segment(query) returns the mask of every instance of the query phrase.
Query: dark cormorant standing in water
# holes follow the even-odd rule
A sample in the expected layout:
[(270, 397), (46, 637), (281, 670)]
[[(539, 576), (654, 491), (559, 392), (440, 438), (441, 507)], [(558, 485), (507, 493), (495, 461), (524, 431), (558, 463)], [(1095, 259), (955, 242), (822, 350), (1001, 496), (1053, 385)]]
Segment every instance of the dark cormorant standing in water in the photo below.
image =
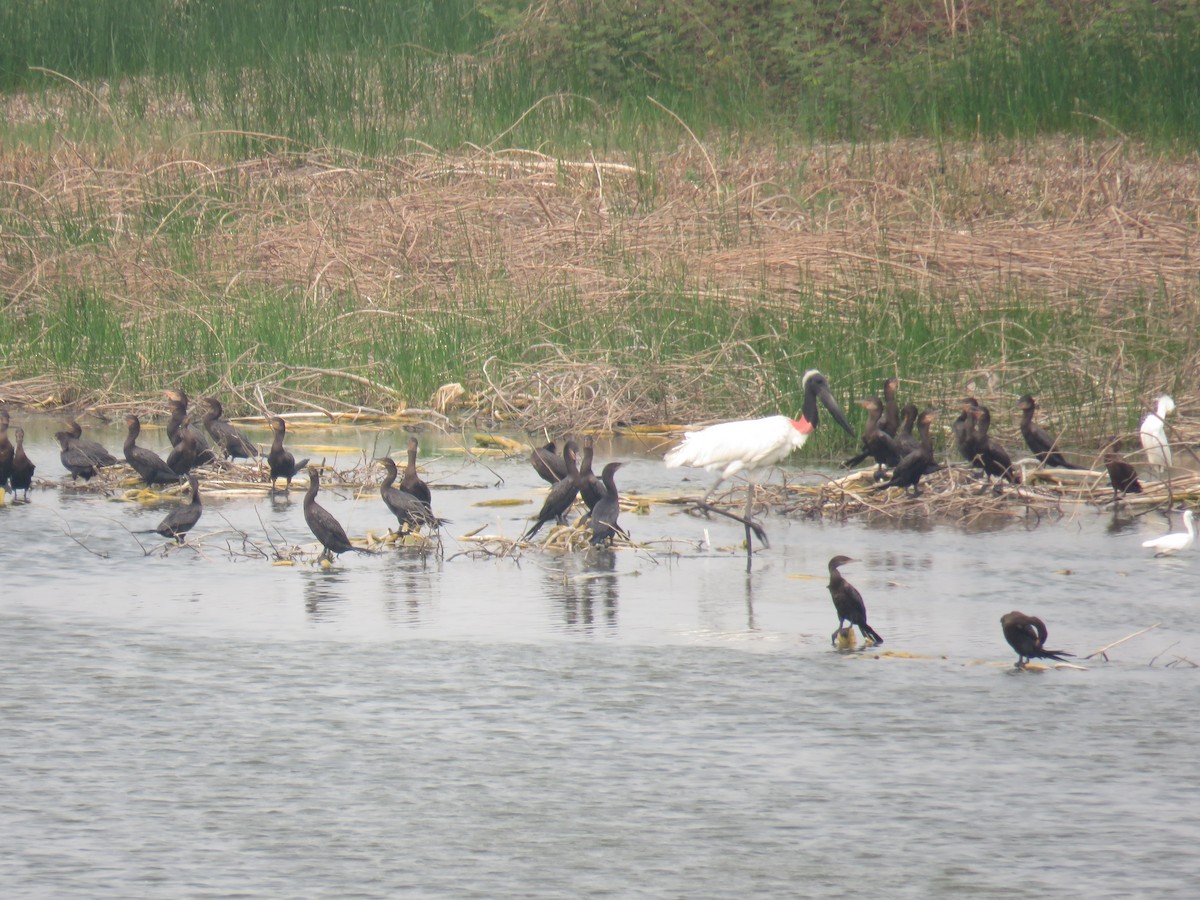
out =
[(215, 397), (206, 397), (203, 402), (209, 407), (203, 418), (203, 423), (213, 440), (227, 457), (248, 459), (258, 457), (259, 453), (256, 447), (244, 436), (240, 430), (228, 422), (222, 420), (223, 410), (221, 402)]
[(567, 471), (566, 463), (563, 456), (558, 455), (556, 443), (551, 441), (542, 447), (536, 448), (531, 452), (530, 461), (533, 467), (540, 477), (552, 485), (566, 477)]
[(590, 434), (584, 437), (584, 444), (582, 458), (579, 468), (579, 492), (590, 514), (594, 511), (596, 505), (605, 495), (605, 487), (603, 481), (595, 475), (592, 468), (594, 455), (594, 439)]
[(899, 464), (900, 455), (893, 437), (881, 429), (880, 423), (884, 408), (882, 403), (876, 396), (857, 401), (859, 404), (868, 410), (868, 420), (862, 437), (864, 449), (876, 461), (877, 469), (873, 476), (876, 481), (886, 478), (885, 469)]
[(971, 415), (977, 421), (972, 444), (973, 453), (972, 460), (973, 465), (982, 468), (989, 477), (1003, 478), (1014, 484), (1020, 483), (1020, 474), (1013, 468), (1011, 458), (1005, 449), (994, 439), (989, 436), (991, 416), (987, 407), (980, 406), (971, 410)]
[(612, 541), (613, 537), (618, 534), (627, 538), (627, 534), (619, 527), (618, 518), (620, 510), (618, 489), (615, 484), (614, 477), (616, 470), (621, 467), (622, 462), (609, 462), (602, 470), (601, 479), (605, 492), (591, 510), (590, 519), (592, 531), (591, 544), (596, 545)]
[(27, 456), (23, 448), (24, 430), (20, 427), (16, 427), (13, 431), (15, 439), (15, 444), (9, 476), (11, 487), (14, 493), (19, 490), (24, 492), (24, 499), (28, 501), (28, 495), (36, 466)]
[(574, 442), (568, 442), (563, 452), (567, 467), (567, 475), (552, 486), (538, 515), (536, 523), (526, 532), (522, 539), (529, 540), (540, 530), (545, 523), (553, 519), (561, 520), (574, 502), (579, 493), (579, 472), (577, 466)]
[(179, 442), (173, 447), (166, 460), (168, 467), (180, 477), (186, 476), (199, 461), (199, 451), (194, 430), (189, 428), (182, 428), (179, 432)]
[(312, 533), (322, 545), (323, 550), (318, 559), (328, 556), (331, 560), (334, 555), (350, 551), (365, 553), (372, 553), (368, 549), (352, 546), (341, 524), (323, 507), (315, 502), (320, 486), (320, 473), (315, 467), (308, 467), (309, 482), (303, 502), (303, 512), (305, 520)]
[(76, 438), (69, 432), (60, 431), (55, 433), (55, 437), (60, 445), (60, 460), (63, 466), (71, 474), (73, 482), (81, 477), (88, 481), (97, 474), (96, 465), (91, 457), (78, 447)]
[(73, 441), (74, 447), (87, 456), (93, 466), (97, 468), (118, 465), (120, 461), (102, 445), (94, 440), (82, 438), (82, 427), (74, 418), (67, 420), (68, 432)]
[(8, 437), (10, 417), (7, 409), (0, 409), (0, 489), (4, 489), (9, 481), (15, 450)]
[(385, 456), (375, 461), (385, 467), (386, 475), (380, 487), (381, 498), (395, 516), (402, 532), (407, 532), (422, 528), (436, 529), (447, 522), (434, 516), (429, 506), (410, 493), (393, 486), (397, 476), (397, 468), (394, 460)]
[(1020, 397), (1016, 406), (1022, 413), (1020, 430), (1030, 451), (1046, 466), (1077, 470), (1081, 468), (1068, 463), (1060, 452), (1056, 449), (1057, 443), (1043, 428), (1033, 422), (1036, 405), (1034, 398), (1027, 394)]
[(153, 531), (164, 537), (172, 538), (179, 544), (184, 543), (184, 537), (197, 523), (201, 515), (202, 509), (198, 481), (194, 472), (189, 472), (187, 476), (191, 494), (191, 501), (187, 504), (171, 510)]
[(201, 465), (216, 462), (216, 457), (203, 433), (192, 424), (187, 415), (189, 399), (185, 391), (181, 389), (169, 389), (164, 392), (170, 407), (170, 414), (166, 427), (168, 437), (173, 447), (179, 446), (184, 432), (189, 432), (195, 437), (196, 453), (196, 464)]
[(912, 487), (912, 496), (918, 496), (920, 492), (918, 485), (921, 477), (942, 468), (935, 462), (932, 444), (931, 425), (937, 413), (931, 410), (927, 410), (917, 418), (920, 442), (915, 450), (905, 455), (895, 467), (889, 480), (875, 486), (875, 490), (881, 490), (894, 486), (901, 486), (907, 491)]
[(416, 464), (419, 446), (417, 439), (410, 436), (407, 441), (407, 462), (404, 474), (399, 485), (399, 489), (409, 494), (422, 502), (431, 509), (431, 492), (428, 484), (419, 477)]
[(835, 608), (839, 616), (839, 625), (831, 637), (831, 643), (836, 646), (838, 634), (842, 629), (843, 623), (858, 627), (865, 640), (869, 638), (877, 645), (883, 643), (883, 639), (867, 623), (865, 605), (859, 591), (841, 576), (839, 566), (857, 561), (841, 554), (832, 558), (828, 564), (830, 579), (828, 586)]
[(1104, 451), (1103, 458), (1114, 493), (1114, 500), (1127, 493), (1142, 493), (1142, 488), (1135, 468), (1119, 455), (1120, 439), (1113, 437)]
[(149, 450), (136, 446), (136, 440), (140, 433), (140, 419), (135, 415), (127, 415), (126, 420), (128, 430), (124, 445), (124, 454), (126, 460), (148, 486), (178, 483), (179, 477), (160, 456)]
[(277, 480), (281, 478), (286, 479), (285, 491), (290, 490), (290, 486), (293, 479), (308, 463), (309, 459), (305, 458), (297, 462), (292, 453), (285, 449), (283, 445), (286, 429), (286, 421), (278, 417), (270, 417), (269, 423), (273, 433), (273, 442), (267, 457), (271, 481), (271, 490), (274, 494)]
[(1044, 643), (1048, 634), (1046, 627), (1041, 619), (1017, 611), (1013, 611), (1001, 617), (1001, 623), (1005, 639), (1018, 654), (1019, 658), (1014, 667), (1023, 668), (1031, 658), (1043, 658), (1063, 661), (1063, 657), (1069, 657), (1074, 655), (1065, 651), (1044, 649)]

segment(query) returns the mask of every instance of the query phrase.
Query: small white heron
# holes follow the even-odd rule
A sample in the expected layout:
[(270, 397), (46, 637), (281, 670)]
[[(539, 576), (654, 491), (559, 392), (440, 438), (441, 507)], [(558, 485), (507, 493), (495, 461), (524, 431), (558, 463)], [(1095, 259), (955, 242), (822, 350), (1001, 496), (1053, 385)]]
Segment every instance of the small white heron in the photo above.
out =
[(1145, 548), (1155, 549), (1155, 557), (1171, 555), (1186, 549), (1194, 543), (1196, 536), (1193, 510), (1185, 509), (1182, 515), (1182, 522), (1186, 531), (1169, 533), (1160, 537), (1145, 541), (1141, 544)]
[[(804, 397), (801, 416), (797, 421), (783, 415), (720, 423), (686, 434), (682, 442), (665, 455), (665, 464), (669, 467), (684, 466), (702, 468), (718, 474), (717, 480), (698, 504), (703, 509), (715, 511), (741, 522), (745, 527), (749, 568), (752, 529), (764, 545), (769, 545), (764, 531), (752, 518), (756, 472), (778, 463), (803, 446), (818, 424), (818, 400), (846, 432), (854, 437), (854, 432), (831, 392), (826, 377), (816, 369), (805, 372), (802, 382)], [(749, 481), (745, 517), (741, 518), (709, 506), (708, 499), (724, 480), (743, 472)]]
[(1165, 417), (1176, 410), (1175, 403), (1170, 396), (1164, 394), (1157, 399), (1155, 411), (1148, 414), (1143, 420), (1139, 429), (1141, 443), (1145, 451), (1147, 462), (1150, 466), (1160, 469), (1164, 478), (1172, 462), (1172, 455), (1169, 441), (1166, 431)]

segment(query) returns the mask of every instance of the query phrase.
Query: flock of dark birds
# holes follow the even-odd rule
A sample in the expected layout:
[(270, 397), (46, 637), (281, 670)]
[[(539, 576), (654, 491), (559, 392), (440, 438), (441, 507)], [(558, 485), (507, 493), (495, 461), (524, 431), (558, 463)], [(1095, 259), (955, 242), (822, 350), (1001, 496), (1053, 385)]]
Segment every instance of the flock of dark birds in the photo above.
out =
[[(191, 502), (170, 511), (152, 532), (181, 543), (196, 526), (203, 511), (196, 466), (260, 457), (258, 448), (239, 429), (223, 417), (223, 406), (215, 396), (201, 400), (203, 432), (193, 423), (187, 395), (181, 389), (164, 392), (170, 409), (166, 432), (173, 447), (166, 458), (136, 443), (142, 427), (138, 415), (127, 415), (123, 459), (149, 488), (188, 481)], [(535, 450), (531, 459), (538, 474), (553, 485), (534, 524), (523, 537), (528, 541), (549, 521), (563, 522), (577, 498), (582, 497), (588, 510), (583, 520), (590, 528), (592, 545), (611, 544), (615, 536), (628, 537), (618, 524), (620, 498), (613, 476), (622, 463), (609, 462), (598, 478), (592, 471), (594, 441), (587, 437), (580, 463), (578, 444), (569, 440), (560, 456), (553, 442)], [(352, 551), (372, 552), (353, 545), (339, 521), (317, 502), (321, 473), (306, 458), (298, 461), (284, 445), (287, 423), (280, 417), (269, 418), (273, 441), (266, 455), (272, 494), (289, 491), (293, 478), (307, 467), (308, 483), (303, 502), (304, 520), (322, 547), (321, 559)], [(432, 491), (417, 471), (418, 440), (410, 436), (407, 442), (407, 463), (402, 474), (390, 456), (375, 460), (386, 472), (380, 487), (381, 499), (396, 518), (400, 534), (435, 532), (449, 522), (432, 514)], [(122, 462), (99, 443), (83, 437), (82, 426), (71, 418), (65, 430), (54, 433), (60, 448), (60, 461), (73, 480), (90, 480), (103, 468)], [(24, 429), (13, 428), (14, 445), (8, 437), (10, 414), (0, 408), (0, 487), (28, 495), (35, 467), (24, 451)]]
[[(166, 429), (172, 448), (166, 459), (137, 444), (141, 426), (137, 415), (127, 415), (123, 458), (148, 487), (188, 482), (191, 501), (170, 511), (152, 532), (181, 543), (201, 518), (202, 502), (195, 467), (225, 460), (258, 458), (258, 447), (224, 417), (222, 403), (213, 396), (200, 401), (202, 430), (195, 426), (185, 391), (165, 391), (170, 413)], [(719, 472), (717, 484), (739, 471), (751, 476), (755, 469), (774, 463), (802, 445), (818, 424), (818, 398), (846, 431), (851, 430), (820, 372), (812, 370), (804, 376), (805, 408), (799, 421), (780, 416), (718, 424), (687, 435), (683, 443), (666, 456), (668, 466), (691, 465)], [(610, 544), (616, 537), (629, 538), (618, 522), (620, 495), (614, 478), (621, 462), (608, 462), (598, 477), (593, 471), (594, 439), (586, 436), (582, 448), (569, 439), (560, 454), (554, 441), (532, 451), (532, 468), (550, 485), (545, 502), (521, 540), (530, 540), (549, 522), (563, 523), (578, 498), (588, 510), (580, 522), (590, 528), (592, 545)], [(902, 487), (906, 494), (919, 495), (921, 478), (944, 468), (934, 457), (931, 428), (937, 411), (897, 403), (898, 378), (887, 378), (882, 395), (857, 401), (869, 414), (861, 439), (861, 452), (842, 464), (854, 468), (869, 458), (876, 464), (874, 490)], [(285, 449), (286, 422), (271, 416), (272, 444), (266, 455), (273, 496), (282, 480), (286, 494), (294, 477), (307, 467), (308, 484), (303, 503), (304, 520), (322, 547), (321, 560), (347, 552), (373, 552), (352, 544), (336, 517), (317, 503), (321, 472)], [(417, 473), (418, 441), (409, 437), (403, 475), (390, 457), (374, 460), (386, 470), (379, 494), (404, 533), (435, 532), (448, 521), (433, 515), (431, 490)], [(1003, 483), (1019, 484), (1022, 475), (1003, 446), (990, 433), (991, 411), (973, 398), (965, 398), (951, 429), (960, 456), (999, 490)], [(853, 627), (875, 646), (884, 640), (867, 622), (865, 604), (859, 591), (842, 576), (840, 567), (856, 560), (840, 554), (829, 561), (829, 590), (840, 621), (831, 638), (834, 647), (853, 648)], [(121, 462), (98, 443), (83, 437), (81, 426), (72, 418), (56, 435), (62, 464), (74, 480), (93, 478), (100, 469)], [(28, 495), (36, 468), (24, 450), (24, 429), (15, 426), (9, 439), (9, 411), (0, 408), (0, 487)], [(1035, 658), (1060, 660), (1072, 654), (1044, 648), (1048, 630), (1041, 619), (1014, 611), (1001, 618), (1004, 637), (1018, 655), (1018, 668)], [(1030, 394), (1017, 400), (1022, 437), (1041, 465), (1080, 470), (1065, 458), (1056, 440), (1034, 421), (1037, 404)], [(1172, 400), (1164, 395), (1139, 430), (1148, 460), (1164, 469), (1171, 464), (1164, 419), (1175, 408)], [(1118, 454), (1116, 439), (1108, 441), (1103, 457), (1115, 498), (1142, 490), (1135, 468)], [(746, 519), (723, 513), (746, 524), (748, 560), (752, 528), (765, 544), (765, 533), (751, 519), (752, 504), (748, 498)], [(696, 506), (707, 512), (710, 492)]]

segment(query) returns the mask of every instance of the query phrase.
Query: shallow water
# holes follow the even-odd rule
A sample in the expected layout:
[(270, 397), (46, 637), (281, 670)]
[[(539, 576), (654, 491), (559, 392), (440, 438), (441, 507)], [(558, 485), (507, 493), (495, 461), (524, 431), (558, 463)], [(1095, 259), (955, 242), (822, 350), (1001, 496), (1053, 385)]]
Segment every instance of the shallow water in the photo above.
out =
[[(967, 534), (945, 526), (918, 531), (766, 518), (771, 543), (746, 576), (737, 524), (692, 518), (665, 504), (621, 519), (640, 542), (674, 537), (676, 552), (522, 553), (518, 559), (469, 559), (456, 537), (478, 528), (515, 537), (542, 498), (539, 480), (523, 460), (463, 463), (425, 435), (421, 459), (438, 514), (450, 519), (444, 559), (402, 551), (342, 557), (333, 568), (281, 567), (241, 554), (240, 528), (256, 543), (309, 544), (297, 489), (289, 502), (207, 495), (199, 548), (162, 552), (158, 536), (128, 533), (155, 525), (164, 511), (48, 487), (0, 510), (0, 841), (0, 885), (6, 897), (546, 896), (837, 896), (864, 891), (891, 896), (1194, 896), (1200, 823), (1195, 791), (1197, 670), (1165, 664), (1180, 656), (1200, 661), (1195, 554), (1152, 560), (1139, 542), (1168, 528), (1155, 514), (1126, 523), (1088, 508), (1036, 527)], [(1075, 670), (1016, 673), (998, 619), (1012, 608), (1044, 617), (1054, 645), (1082, 655), (1150, 624), (1162, 626)], [(919, 658), (834, 653), (825, 563), (836, 552), (859, 558), (844, 573), (862, 592), (885, 649)], [(627, 458), (618, 484), (642, 492), (704, 488), (630, 445), (599, 447), (598, 459)], [(393, 522), (375, 492), (322, 491), (321, 501), (357, 536)], [(31, 424), (29, 451), (48, 480), (61, 475), (51, 424)], [(377, 452), (404, 439), (363, 428), (331, 442)], [(484, 508), (472, 504), (498, 496), (529, 499), (524, 507)], [(162, 449), (161, 431), (141, 443)], [(116, 450), (118, 433), (98, 433)]]

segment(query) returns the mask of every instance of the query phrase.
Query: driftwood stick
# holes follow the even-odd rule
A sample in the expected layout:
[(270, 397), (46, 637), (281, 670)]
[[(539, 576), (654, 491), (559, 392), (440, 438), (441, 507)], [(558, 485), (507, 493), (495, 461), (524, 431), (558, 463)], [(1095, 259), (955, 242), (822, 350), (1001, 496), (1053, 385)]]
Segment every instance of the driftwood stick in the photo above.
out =
[(1133, 633), (1099, 649), (1084, 657), (1085, 660), (1100, 655), (1107, 659), (1106, 651), (1137, 636), (1159, 627), (1162, 623), (1156, 623)]

